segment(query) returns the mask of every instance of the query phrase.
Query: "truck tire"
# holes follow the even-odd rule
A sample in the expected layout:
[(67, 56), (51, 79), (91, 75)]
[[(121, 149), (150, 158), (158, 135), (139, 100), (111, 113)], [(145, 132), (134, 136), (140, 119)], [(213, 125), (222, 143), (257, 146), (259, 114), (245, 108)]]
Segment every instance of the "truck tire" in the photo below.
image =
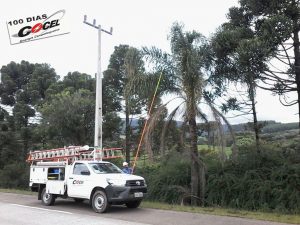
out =
[(96, 190), (94, 194), (92, 200), (92, 204), (93, 210), (97, 213), (103, 213), (109, 208), (109, 204), (107, 200), (107, 197), (105, 192), (100, 190)]
[(48, 206), (53, 205), (55, 201), (55, 196), (53, 194), (47, 193), (46, 194), (46, 189), (45, 187), (42, 191), (41, 196), (42, 204)]
[(139, 201), (133, 201), (125, 203), (125, 204), (127, 207), (128, 208), (135, 208), (139, 207), (139, 206), (141, 202), (141, 200), (137, 200)]

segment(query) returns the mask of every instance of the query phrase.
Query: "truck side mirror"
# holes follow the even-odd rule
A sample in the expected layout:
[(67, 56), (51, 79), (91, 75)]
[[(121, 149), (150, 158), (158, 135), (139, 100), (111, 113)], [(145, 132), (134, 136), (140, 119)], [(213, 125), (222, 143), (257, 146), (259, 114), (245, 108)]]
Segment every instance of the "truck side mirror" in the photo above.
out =
[(90, 171), (86, 170), (82, 170), (84, 171), (81, 171), (81, 175), (90, 175)]

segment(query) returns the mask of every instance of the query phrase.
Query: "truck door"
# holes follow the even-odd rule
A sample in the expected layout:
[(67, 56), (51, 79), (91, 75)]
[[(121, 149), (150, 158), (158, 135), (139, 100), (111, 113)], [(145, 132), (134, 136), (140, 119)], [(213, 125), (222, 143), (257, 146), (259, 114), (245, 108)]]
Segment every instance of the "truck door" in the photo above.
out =
[(73, 171), (70, 171), (70, 174), (68, 180), (68, 196), (72, 197), (83, 198), (89, 198), (90, 192), (89, 188), (90, 184), (90, 172), (87, 166), (83, 163), (75, 163), (73, 169)]
[(61, 167), (51, 167), (47, 169), (47, 173), (46, 192), (48, 193), (62, 195), (64, 195), (65, 191), (65, 168)]

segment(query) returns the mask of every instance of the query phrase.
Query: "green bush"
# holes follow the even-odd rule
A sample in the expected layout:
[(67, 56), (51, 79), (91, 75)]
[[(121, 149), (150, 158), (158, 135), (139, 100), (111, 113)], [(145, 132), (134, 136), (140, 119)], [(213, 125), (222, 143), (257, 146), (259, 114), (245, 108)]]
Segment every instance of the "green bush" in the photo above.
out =
[(163, 158), (159, 164), (155, 164), (147, 166), (143, 168), (138, 168), (136, 173), (145, 177), (148, 187), (148, 191), (147, 198), (150, 200), (160, 201), (170, 203), (180, 203), (185, 194), (189, 193), (190, 179), (190, 166), (188, 161), (179, 153), (173, 153)]
[(4, 167), (0, 172), (0, 187), (5, 188), (11, 188), (24, 189), (28, 188), (29, 182), (29, 167), (27, 164), (23, 163), (16, 163), (18, 162), (10, 164), (4, 166)]
[(296, 151), (289, 151), (289, 152), (274, 148), (274, 145), (263, 145), (261, 148), (262, 152), (258, 154), (254, 151), (255, 147), (247, 144), (240, 148), (238, 163), (234, 164), (228, 161), (223, 167), (212, 166), (208, 165), (208, 174), (206, 199), (207, 205), (228, 207), (251, 210), (255, 210), (274, 211), (286, 213), (300, 213), (300, 195), (299, 191), (300, 183), (300, 162), (293, 162), (289, 159), (300, 157)]
[[(299, 140), (290, 141), (282, 146), (277, 143), (267, 144), (262, 144), (260, 155), (256, 152), (255, 143), (249, 138), (240, 138), (237, 163), (233, 163), (231, 160), (221, 163), (217, 152), (206, 150), (201, 150), (200, 153), (206, 165), (207, 170), (206, 177), (206, 197), (205, 202), (206, 206), (217, 206), (234, 208), (239, 209), (271, 211), (285, 213), (300, 213), (300, 155)], [(145, 177), (148, 185), (148, 193), (147, 197), (149, 200), (160, 201), (170, 203), (179, 203), (189, 194), (190, 188), (190, 164), (188, 159), (179, 153), (173, 153), (166, 156), (158, 163), (137, 169), (136, 173)]]

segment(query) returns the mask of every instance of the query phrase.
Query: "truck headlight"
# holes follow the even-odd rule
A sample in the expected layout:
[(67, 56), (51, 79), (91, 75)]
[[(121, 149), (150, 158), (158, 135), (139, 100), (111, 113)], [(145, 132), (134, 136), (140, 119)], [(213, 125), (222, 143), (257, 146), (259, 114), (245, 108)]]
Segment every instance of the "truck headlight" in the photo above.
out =
[(124, 180), (113, 179), (107, 178), (108, 185), (109, 184), (115, 186), (125, 186), (126, 181)]

